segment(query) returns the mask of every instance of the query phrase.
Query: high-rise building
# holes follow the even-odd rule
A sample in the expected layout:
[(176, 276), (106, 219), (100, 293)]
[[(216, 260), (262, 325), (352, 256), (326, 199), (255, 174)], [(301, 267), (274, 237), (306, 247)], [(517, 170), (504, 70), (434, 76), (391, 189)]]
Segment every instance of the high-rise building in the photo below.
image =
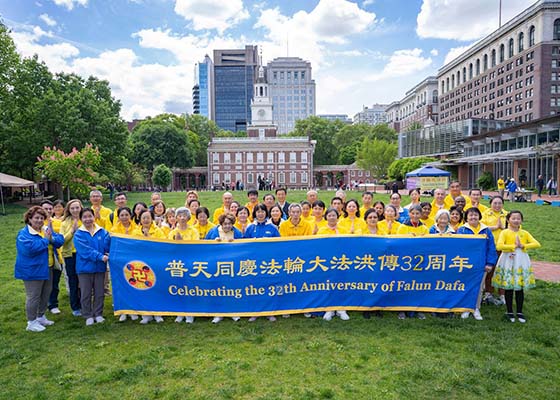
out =
[(316, 116), (318, 117), (329, 121), (334, 121), (338, 120), (344, 123), (349, 125), (352, 124), (352, 119), (346, 114), (320, 114)]
[(251, 102), (253, 95), (253, 87), (259, 61), (257, 46), (249, 45), (244, 49), (214, 50), (214, 86), (215, 122), (220, 128), (234, 132), (247, 130), (247, 126), (251, 123)]
[(422, 127), (427, 126), (431, 126), (438, 123), (438, 80), (434, 75), (426, 78), (411, 89), (407, 91), (404, 98), (388, 105), (385, 111), (386, 115), (386, 121), (390, 127), (394, 129), (398, 132), (406, 131), (414, 124)]
[(440, 69), (438, 73), (440, 92), (440, 121), (444, 123), (471, 118), (501, 119), (527, 122), (539, 118), (560, 113), (560, 1), (540, 0), (519, 14)]
[(272, 100), (274, 106), (273, 119), (278, 126), (278, 133), (283, 134), (291, 132), (295, 126), (295, 122), (299, 119), (303, 119), (315, 114), (316, 107), (315, 82), (312, 78), (312, 72), (311, 63), (300, 58), (296, 57), (280, 57), (275, 59), (267, 64), (267, 78), (270, 88)]
[(193, 108), (193, 114), (199, 114), (213, 120), (215, 118), (214, 113), (214, 76), (213, 63), (210, 57), (206, 55), (203, 62), (195, 64), (195, 83), (192, 90)]
[(389, 106), (384, 104), (374, 104), (370, 107), (364, 105), (362, 110), (354, 115), (353, 122), (354, 124), (365, 123), (371, 125), (381, 124), (386, 122), (386, 118), (385, 109)]

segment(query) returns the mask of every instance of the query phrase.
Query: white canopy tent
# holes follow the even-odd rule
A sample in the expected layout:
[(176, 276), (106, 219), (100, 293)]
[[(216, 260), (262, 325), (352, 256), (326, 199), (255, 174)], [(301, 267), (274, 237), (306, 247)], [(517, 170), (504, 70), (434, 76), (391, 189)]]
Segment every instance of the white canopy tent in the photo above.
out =
[(26, 180), (18, 177), (2, 173), (0, 173), (0, 194), (2, 209), (2, 214), (4, 215), (6, 214), (5, 209), (3, 193), (3, 187), (32, 187), (36, 184), (32, 181)]

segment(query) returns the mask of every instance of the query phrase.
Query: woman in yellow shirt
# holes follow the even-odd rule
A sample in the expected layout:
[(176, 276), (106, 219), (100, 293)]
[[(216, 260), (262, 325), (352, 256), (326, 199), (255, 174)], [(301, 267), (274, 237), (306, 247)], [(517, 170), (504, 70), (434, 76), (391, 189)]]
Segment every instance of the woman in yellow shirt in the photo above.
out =
[(339, 223), (340, 227), (345, 229), (349, 234), (361, 234), (365, 232), (367, 228), (365, 221), (360, 217), (359, 204), (356, 199), (349, 199), (345, 204), (343, 208), (344, 218), (343, 217)]
[(64, 244), (62, 248), (62, 255), (64, 258), (66, 273), (68, 280), (70, 305), (74, 316), (81, 316), (81, 307), (78, 278), (75, 267), (76, 263), (76, 251), (73, 242), (73, 238), (75, 233), (81, 226), (80, 214), (83, 208), (81, 201), (77, 199), (71, 199), (65, 207), (64, 218), (61, 224), (60, 232), (64, 237)]
[[(325, 218), (327, 222), (327, 226), (320, 228), (317, 235), (339, 235), (348, 233), (346, 229), (342, 227), (339, 227), (338, 219), (340, 215), (338, 211), (334, 208), (328, 208), (325, 214)], [(328, 311), (324, 313), (323, 319), (329, 321), (336, 315), (340, 317), (341, 320), (349, 320), (350, 318), (345, 310), (337, 310), (335, 311)]]
[(398, 229), (401, 224), (397, 221), (397, 212), (396, 208), (392, 205), (386, 205), (384, 213), (384, 219), (378, 223), (378, 227), (387, 235), (393, 235), (397, 234)]
[(532, 249), (539, 248), (541, 245), (530, 233), (520, 228), (523, 221), (523, 214), (519, 211), (511, 211), (507, 216), (508, 227), (500, 233), (497, 245), (497, 249), (502, 252), (497, 263), (492, 282), (496, 287), (505, 289), (506, 314), (506, 318), (513, 322), (515, 321), (513, 310), (513, 296), (515, 291), (516, 305), (516, 316), (519, 322), (525, 323), (526, 319), (523, 313), (524, 290), (535, 287), (535, 279), (533, 270), (529, 256), (527, 254), (527, 250)]
[(414, 205), (409, 208), (409, 218), (404, 223), (400, 225), (397, 231), (398, 234), (406, 234), (414, 236), (423, 236), (428, 234), (429, 230), (420, 220), (422, 209), (420, 205)]
[(457, 207), (453, 206), (449, 209), (450, 215), (450, 225), (456, 233), (458, 229), (463, 225), (464, 221), (464, 216), (462, 212)]
[(179, 207), (175, 212), (175, 218), (177, 222), (175, 228), (169, 232), (167, 238), (171, 240), (188, 241), (193, 241), (200, 240), (198, 231), (193, 227), (187, 224), (191, 217), (189, 209), (185, 207)]
[(203, 240), (211, 229), (216, 225), (209, 221), (210, 215), (209, 210), (205, 207), (199, 207), (196, 212), (196, 222), (194, 228), (198, 231), (200, 240)]
[(304, 200), (300, 202), (302, 209), (302, 214), (301, 218), (312, 226), (313, 222), (312, 207), (311, 203), (306, 200)]
[(324, 218), (325, 205), (323, 201), (319, 200), (315, 200), (312, 205), (312, 215), (313, 219), (310, 223), (312, 227), (312, 234), (315, 236), (320, 228), (327, 225), (327, 221)]
[(175, 218), (176, 209), (174, 208), (168, 208), (166, 211), (165, 216), (160, 228), (163, 232), (166, 237), (167, 237), (172, 230), (175, 229), (176, 225), (176, 216)]
[(366, 229), (361, 234), (382, 235), (386, 235), (386, 232), (382, 230), (379, 226), (379, 217), (375, 209), (371, 208), (365, 212), (364, 219), (366, 223)]
[(250, 212), (248, 208), (244, 206), (242, 206), (237, 209), (236, 217), (236, 221), (234, 225), (234, 227), (235, 227), (240, 230), (243, 235), (244, 235), (247, 228), (250, 223), (251, 223), (249, 219), (249, 214)]

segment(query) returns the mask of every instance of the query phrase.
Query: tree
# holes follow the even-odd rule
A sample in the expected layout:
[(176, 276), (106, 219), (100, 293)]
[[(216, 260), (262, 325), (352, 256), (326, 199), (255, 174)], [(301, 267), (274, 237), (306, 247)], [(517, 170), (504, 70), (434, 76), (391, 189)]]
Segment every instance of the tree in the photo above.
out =
[(46, 147), (40, 157), (38, 158), (37, 167), (42, 170), (47, 177), (60, 184), (68, 190), (68, 200), (71, 193), (79, 197), (84, 196), (89, 192), (91, 183), (94, 183), (98, 175), (96, 171), (100, 164), (101, 158), (99, 151), (90, 144), (86, 144), (84, 148), (78, 151), (75, 147), (71, 152), (67, 153), (55, 147)]
[(383, 140), (365, 138), (357, 154), (357, 163), (360, 168), (367, 170), (375, 177), (382, 178), (386, 175), (388, 167), (394, 160), (397, 155), (397, 145)]
[(399, 180), (403, 180), (407, 173), (419, 168), (425, 165), (430, 162), (436, 161), (436, 158), (426, 157), (416, 157), (412, 158), (403, 158), (396, 160), (392, 162), (388, 169), (388, 174), (391, 179)]
[(295, 129), (288, 136), (308, 136), (313, 140), (317, 141), (314, 154), (314, 165), (329, 165), (336, 164), (338, 150), (333, 142), (336, 133), (346, 125), (339, 120), (331, 121), (314, 116), (312, 116), (305, 119), (296, 121)]
[(131, 160), (151, 172), (156, 165), (163, 164), (169, 167), (174, 167), (189, 168), (193, 165), (194, 157), (190, 140), (186, 131), (180, 128), (172, 121), (161, 121), (156, 118), (142, 121), (134, 129), (130, 137)]
[(195, 114), (186, 116), (186, 126), (194, 148), (195, 160), (194, 162), (196, 166), (207, 166), (207, 148), (213, 136), (220, 136), (221, 129), (214, 122), (203, 116)]
[(409, 132), (421, 129), (423, 128), (423, 124), (420, 124), (422, 123), (415, 121), (417, 122), (414, 122), (410, 125), (407, 127), (406, 132)]
[(171, 184), (172, 176), (172, 170), (162, 163), (154, 168), (152, 176), (152, 180), (155, 185), (163, 188), (167, 188)]

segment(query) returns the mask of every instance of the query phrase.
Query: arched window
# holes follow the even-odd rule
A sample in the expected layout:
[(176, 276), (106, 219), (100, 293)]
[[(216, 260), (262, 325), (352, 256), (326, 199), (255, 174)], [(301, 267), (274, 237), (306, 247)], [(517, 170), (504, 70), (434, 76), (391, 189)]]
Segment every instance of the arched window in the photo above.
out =
[(504, 61), (505, 57), (505, 48), (504, 44), (501, 44), (499, 50), (499, 62), (502, 63)]
[(480, 73), (480, 59), (477, 59), (476, 62), (476, 75), (477, 77)]
[(466, 81), (467, 76), (465, 75), (467, 75), (466, 72), (466, 67), (463, 67), (463, 83), (467, 82)]
[(535, 43), (535, 27), (533, 26), (531, 26), (529, 30), (529, 47), (533, 46)]
[(450, 89), (450, 81), (448, 76), (446, 79), (446, 91), (447, 93)]
[(442, 79), (441, 84), (441, 90), (442, 94), (445, 93), (445, 83)]
[(483, 71), (486, 71), (488, 68), (488, 56), (486, 53), (483, 58)]
[(437, 90), (433, 90), (432, 95), (432, 103), (437, 103), (438, 101), (438, 92)]
[(461, 78), (460, 80), (461, 74), (460, 76), (460, 71), (461, 70), (457, 71), (457, 80), (456, 78), (457, 85), (458, 87), (461, 83)]
[(524, 49), (524, 33), (522, 32), (520, 32), (518, 36), (518, 51), (519, 53), (523, 51)]
[(491, 67), (495, 67), (496, 65), (496, 51), (494, 48), (491, 53)]
[(469, 80), (473, 78), (473, 65), (471, 62), (469, 65)]
[(509, 58), (513, 57), (514, 53), (514, 39), (512, 38), (510, 38), (508, 45), (508, 58)]
[(455, 75), (453, 74), (451, 78), (451, 86), (453, 90), (455, 87)]
[(554, 22), (553, 29), (553, 40), (560, 40), (560, 19), (556, 19)]

